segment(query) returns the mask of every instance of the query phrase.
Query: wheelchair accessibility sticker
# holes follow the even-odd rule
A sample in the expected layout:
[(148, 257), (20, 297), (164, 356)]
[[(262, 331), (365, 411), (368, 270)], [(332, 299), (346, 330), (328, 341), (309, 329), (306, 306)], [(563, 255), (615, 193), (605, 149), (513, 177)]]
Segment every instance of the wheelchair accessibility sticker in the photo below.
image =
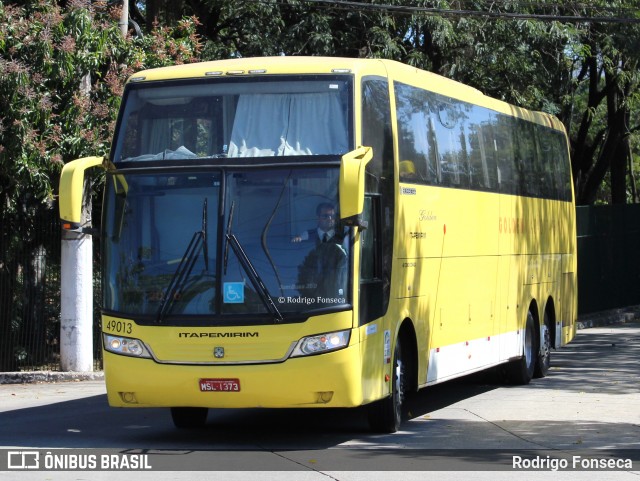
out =
[(244, 303), (244, 282), (225, 282), (223, 286), (223, 299), (224, 303)]

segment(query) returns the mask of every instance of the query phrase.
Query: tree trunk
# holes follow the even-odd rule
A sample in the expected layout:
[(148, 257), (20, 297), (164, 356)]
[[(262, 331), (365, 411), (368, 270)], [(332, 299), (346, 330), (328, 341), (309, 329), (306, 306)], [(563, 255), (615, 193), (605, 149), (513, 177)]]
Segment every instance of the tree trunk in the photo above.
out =
[(611, 166), (611, 200), (612, 204), (627, 204), (627, 161), (629, 154), (629, 144), (627, 138), (623, 138), (618, 144)]
[(145, 13), (146, 21), (147, 29), (151, 29), (155, 21), (159, 21), (160, 9), (160, 5), (163, 0), (147, 0), (146, 5), (146, 15)]

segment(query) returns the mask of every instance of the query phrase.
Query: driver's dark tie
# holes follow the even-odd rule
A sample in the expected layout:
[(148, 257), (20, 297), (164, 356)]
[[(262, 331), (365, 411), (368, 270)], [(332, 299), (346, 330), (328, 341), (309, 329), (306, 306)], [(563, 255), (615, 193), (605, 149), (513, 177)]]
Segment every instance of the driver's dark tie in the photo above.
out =
[(323, 236), (323, 238), (322, 242), (325, 243), (327, 242), (329, 238), (327, 233), (326, 232)]

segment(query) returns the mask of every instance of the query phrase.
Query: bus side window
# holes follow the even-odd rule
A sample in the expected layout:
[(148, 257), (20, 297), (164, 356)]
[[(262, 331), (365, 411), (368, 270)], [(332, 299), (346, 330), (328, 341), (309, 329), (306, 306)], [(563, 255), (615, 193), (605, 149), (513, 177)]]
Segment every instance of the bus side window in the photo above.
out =
[(378, 226), (378, 222), (376, 212), (378, 209), (379, 197), (374, 198), (366, 195), (363, 213), (363, 219), (368, 222), (368, 228), (361, 231), (361, 280), (366, 282), (380, 278), (380, 257), (378, 254), (378, 246), (379, 240), (377, 236)]
[(359, 318), (360, 326), (372, 321), (383, 315), (386, 309), (383, 294), (384, 290), (382, 258), (380, 218), (381, 197), (376, 195), (366, 195), (363, 213), (363, 219), (368, 222), (368, 228), (361, 231), (360, 287), (360, 309)]
[(470, 168), (469, 163), (468, 143), (466, 133), (467, 124), (462, 102), (432, 93), (430, 97), (430, 108), (435, 128), (436, 146), (443, 185), (450, 187), (461, 188), (465, 189), (469, 187)]
[(516, 136), (516, 144), (517, 148), (516, 152), (517, 166), (520, 178), (520, 194), (533, 197), (540, 197), (542, 194), (541, 172), (534, 125), (518, 118), (515, 124)]
[(429, 109), (430, 105), (428, 93), (421, 89), (397, 82), (394, 83), (396, 102), (396, 112), (398, 132), (398, 145), (401, 164), (400, 165), (401, 181), (424, 184), (438, 185), (440, 177), (440, 167), (438, 160), (435, 129)]
[(550, 139), (553, 139), (552, 135), (545, 135), (545, 127), (536, 125), (536, 133), (539, 149), (539, 162), (540, 174), (542, 185), (542, 193), (545, 198), (558, 199), (556, 183), (556, 174), (558, 163), (553, 161), (556, 156), (555, 147)]
[(372, 147), (373, 157), (367, 167), (367, 172), (373, 175), (366, 175), (366, 192), (379, 192), (381, 188), (381, 183), (390, 181), (392, 177), (393, 144), (388, 103), (388, 83), (380, 79), (371, 78), (364, 81), (362, 87), (363, 94), (362, 117), (362, 145)]
[(497, 173), (493, 133), (490, 114), (488, 110), (480, 107), (472, 106), (469, 111), (468, 128), (467, 130), (469, 138), (468, 142), (470, 147), (470, 187), (473, 189), (495, 191), (497, 190)]
[(499, 193), (510, 194), (519, 194), (519, 175), (516, 169), (516, 163), (513, 144), (512, 125), (509, 117), (499, 114), (495, 116), (494, 129), (494, 148), (497, 160), (499, 189)]
[(572, 197), (572, 193), (571, 176), (572, 176), (566, 140), (560, 132), (554, 134), (554, 143), (556, 146), (557, 157), (555, 157), (553, 161), (557, 166), (557, 174), (556, 183), (559, 199), (565, 201), (571, 201)]
[(394, 166), (393, 143), (388, 81), (384, 78), (371, 76), (362, 80), (362, 145), (373, 146), (373, 158), (366, 167), (365, 191), (372, 204), (371, 213), (374, 217), (375, 228), (371, 223), (365, 234), (374, 236), (375, 268), (363, 273), (374, 276), (375, 281), (368, 284), (364, 282), (361, 286), (361, 301), (368, 305), (366, 317), (360, 317), (361, 322), (368, 322), (382, 315), (389, 305), (393, 239), (394, 187)]

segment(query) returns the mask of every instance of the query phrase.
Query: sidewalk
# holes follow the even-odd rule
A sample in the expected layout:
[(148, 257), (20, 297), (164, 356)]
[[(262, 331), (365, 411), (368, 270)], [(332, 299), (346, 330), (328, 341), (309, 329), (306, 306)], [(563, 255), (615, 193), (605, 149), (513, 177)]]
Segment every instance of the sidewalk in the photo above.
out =
[[(0, 384), (46, 383), (90, 381), (104, 380), (104, 373), (100, 371), (96, 372), (71, 372), (49, 371), (23, 371), (19, 372), (0, 372)], [(579, 330), (618, 324), (622, 324), (636, 320), (640, 320), (640, 306), (632, 306), (627, 307), (583, 315), (578, 319), (577, 327)]]
[(632, 306), (628, 307), (593, 313), (579, 316), (577, 329), (585, 329), (595, 327), (599, 327), (616, 324), (622, 324), (636, 320), (640, 320), (640, 306)]

